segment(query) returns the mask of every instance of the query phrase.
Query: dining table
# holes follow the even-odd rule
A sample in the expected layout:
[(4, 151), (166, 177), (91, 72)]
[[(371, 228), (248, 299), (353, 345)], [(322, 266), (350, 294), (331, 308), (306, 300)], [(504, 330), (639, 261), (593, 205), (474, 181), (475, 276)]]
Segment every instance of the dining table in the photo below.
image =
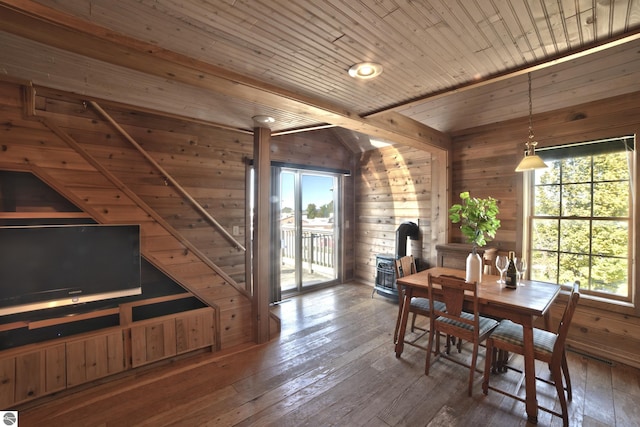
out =
[[(533, 340), (533, 330), (536, 319), (543, 318), (546, 330), (550, 328), (550, 308), (561, 290), (561, 286), (557, 284), (530, 280), (519, 280), (516, 288), (507, 288), (504, 284), (498, 283), (499, 277), (491, 275), (484, 275), (478, 285), (478, 307), (480, 314), (500, 319), (508, 319), (523, 326), (524, 353), (524, 368), (526, 395), (525, 401), (527, 416), (531, 422), (537, 422), (538, 406), (536, 394), (535, 364)], [(449, 275), (465, 278), (465, 271), (456, 269), (441, 267), (434, 267), (409, 275), (397, 279), (397, 286), (401, 296), (399, 300), (398, 332), (395, 344), (396, 357), (400, 357), (403, 351), (405, 334), (409, 312), (410, 301), (414, 297), (428, 297), (428, 278), (431, 273), (432, 276)], [(434, 299), (437, 299), (437, 290), (434, 289)], [(471, 295), (468, 302), (471, 304)]]

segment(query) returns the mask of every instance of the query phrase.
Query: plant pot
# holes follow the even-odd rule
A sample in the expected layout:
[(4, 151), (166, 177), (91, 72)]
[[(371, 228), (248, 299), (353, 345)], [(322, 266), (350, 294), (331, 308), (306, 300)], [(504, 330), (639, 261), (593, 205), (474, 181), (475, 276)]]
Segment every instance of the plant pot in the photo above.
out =
[(466, 260), (466, 276), (465, 280), (468, 282), (475, 282), (480, 283), (482, 280), (482, 276), (483, 264), (481, 256), (474, 250), (473, 252), (469, 254)]

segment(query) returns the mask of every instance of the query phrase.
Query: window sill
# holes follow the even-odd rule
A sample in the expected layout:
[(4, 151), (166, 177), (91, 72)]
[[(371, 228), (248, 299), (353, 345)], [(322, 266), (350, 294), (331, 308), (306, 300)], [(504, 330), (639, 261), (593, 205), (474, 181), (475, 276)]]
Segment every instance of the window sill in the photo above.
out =
[[(619, 301), (591, 295), (581, 294), (578, 306), (596, 309), (616, 313), (623, 315), (640, 316), (640, 309), (632, 303), (624, 301)], [(564, 286), (560, 294), (556, 300), (556, 303), (567, 304), (569, 292)]]

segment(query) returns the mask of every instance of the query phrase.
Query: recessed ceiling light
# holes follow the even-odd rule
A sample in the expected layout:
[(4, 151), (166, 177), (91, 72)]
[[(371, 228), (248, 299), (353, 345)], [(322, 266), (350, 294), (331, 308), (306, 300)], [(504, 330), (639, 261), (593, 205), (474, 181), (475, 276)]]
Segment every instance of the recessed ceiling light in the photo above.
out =
[(257, 115), (252, 117), (253, 121), (260, 124), (265, 125), (275, 123), (275, 118), (272, 117), (267, 115)]
[(383, 68), (381, 64), (369, 62), (363, 62), (351, 66), (348, 72), (351, 77), (362, 79), (368, 79), (373, 78), (381, 74), (383, 70)]

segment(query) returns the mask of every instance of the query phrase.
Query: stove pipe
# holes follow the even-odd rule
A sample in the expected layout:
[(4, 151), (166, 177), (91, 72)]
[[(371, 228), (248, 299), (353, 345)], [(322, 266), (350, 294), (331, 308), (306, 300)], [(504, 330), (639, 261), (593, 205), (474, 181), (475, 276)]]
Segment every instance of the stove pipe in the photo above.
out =
[(407, 255), (406, 251), (407, 243), (407, 236), (412, 240), (419, 240), (419, 229), (418, 225), (412, 222), (408, 221), (403, 223), (396, 229), (396, 259)]

